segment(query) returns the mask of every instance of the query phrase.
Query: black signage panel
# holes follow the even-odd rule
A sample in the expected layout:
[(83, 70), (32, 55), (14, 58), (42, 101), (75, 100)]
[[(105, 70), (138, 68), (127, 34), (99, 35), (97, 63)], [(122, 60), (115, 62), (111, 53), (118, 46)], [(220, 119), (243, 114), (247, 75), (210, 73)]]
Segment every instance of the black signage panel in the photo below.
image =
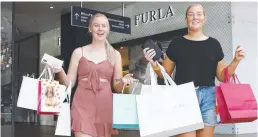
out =
[(91, 17), (92, 16), (97, 13), (101, 13), (108, 17), (108, 21), (109, 19), (110, 29), (111, 31), (120, 33), (131, 34), (131, 19), (128, 17), (121, 16), (113, 14), (103, 12), (89, 9), (73, 6), (71, 8), (71, 25), (74, 26), (87, 28), (89, 25), (89, 21)]

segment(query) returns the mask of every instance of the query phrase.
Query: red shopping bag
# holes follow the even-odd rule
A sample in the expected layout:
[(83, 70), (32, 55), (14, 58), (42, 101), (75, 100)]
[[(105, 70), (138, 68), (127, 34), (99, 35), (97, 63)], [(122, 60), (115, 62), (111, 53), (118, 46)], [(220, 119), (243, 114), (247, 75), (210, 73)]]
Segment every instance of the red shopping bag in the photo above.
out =
[[(230, 82), (230, 78), (228, 72), (228, 68), (226, 68), (224, 72), (225, 79), (224, 83), (222, 83), (218, 86), (216, 88), (217, 103), (218, 103), (219, 112), (221, 123), (236, 123), (247, 122), (251, 122), (257, 119), (257, 102), (253, 93), (251, 86), (248, 84), (241, 84), (235, 74), (233, 76), (233, 83)], [(237, 79), (238, 83), (235, 83)]]

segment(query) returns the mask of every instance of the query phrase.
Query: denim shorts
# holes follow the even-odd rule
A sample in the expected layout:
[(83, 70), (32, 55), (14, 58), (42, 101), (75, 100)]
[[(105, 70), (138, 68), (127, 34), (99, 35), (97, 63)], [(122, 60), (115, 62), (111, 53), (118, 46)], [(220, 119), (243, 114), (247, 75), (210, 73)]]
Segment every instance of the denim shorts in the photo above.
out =
[(198, 87), (196, 90), (199, 104), (202, 116), (203, 121), (205, 126), (215, 126), (217, 123), (216, 106), (216, 96), (215, 87), (213, 86), (206, 86), (204, 87)]

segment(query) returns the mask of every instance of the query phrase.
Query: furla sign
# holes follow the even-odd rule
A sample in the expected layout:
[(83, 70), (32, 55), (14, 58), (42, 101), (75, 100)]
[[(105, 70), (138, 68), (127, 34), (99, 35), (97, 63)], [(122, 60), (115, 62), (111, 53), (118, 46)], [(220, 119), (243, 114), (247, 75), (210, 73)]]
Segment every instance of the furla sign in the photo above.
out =
[(135, 15), (135, 26), (138, 26), (140, 24), (146, 24), (150, 22), (156, 22), (154, 21), (164, 20), (169, 18), (174, 17), (174, 12), (172, 6), (168, 6), (168, 8), (161, 8), (154, 10), (153, 10)]

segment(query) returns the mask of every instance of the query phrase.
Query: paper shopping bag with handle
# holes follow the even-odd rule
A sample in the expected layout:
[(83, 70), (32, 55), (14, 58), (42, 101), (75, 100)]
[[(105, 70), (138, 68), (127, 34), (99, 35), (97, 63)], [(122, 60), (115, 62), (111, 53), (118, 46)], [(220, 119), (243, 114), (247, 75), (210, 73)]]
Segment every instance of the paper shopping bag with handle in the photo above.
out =
[(152, 67), (150, 67), (151, 79), (151, 85), (142, 85), (142, 89), (141, 94), (136, 96), (137, 104), (137, 108), (139, 124), (140, 133), (141, 137), (167, 137), (201, 129), (205, 126), (204, 125), (202, 118), (198, 101), (195, 89), (193, 82), (188, 83), (180, 85), (176, 85), (170, 76), (166, 73), (164, 68), (159, 64), (166, 85), (158, 85), (155, 77), (155, 73)]
[(219, 112), (221, 123), (236, 123), (247, 122), (251, 122), (257, 119), (257, 102), (254, 95), (253, 91), (250, 85), (251, 84), (241, 84), (238, 78), (234, 73), (233, 78), (233, 83), (230, 82), (230, 78), (228, 72), (228, 68), (225, 68), (224, 73), (225, 78), (225, 82), (216, 87), (216, 94), (219, 111)]
[(135, 80), (136, 84), (132, 90), (133, 91), (129, 94), (123, 94), (124, 89), (126, 85), (124, 85), (122, 90), (122, 94), (113, 94), (113, 128), (120, 129), (130, 129), (130, 130), (139, 128), (138, 121), (136, 103), (136, 95), (134, 95), (134, 91), (138, 83), (138, 80)]
[(71, 90), (71, 80), (70, 83), (68, 87), (67, 88), (65, 96), (66, 97), (65, 100), (62, 100), (61, 109), (59, 114), (58, 115), (57, 123), (55, 131), (55, 135), (64, 136), (71, 136), (71, 116), (70, 112)]
[(63, 100), (65, 96), (65, 92), (66, 88), (65, 86), (59, 84), (59, 82), (54, 80), (51, 74), (50, 70), (47, 66), (47, 70), (49, 73), (50, 78), (40, 80), (38, 84), (38, 106), (37, 113), (40, 114), (53, 114), (55, 115), (59, 113), (61, 108), (62, 100)]
[[(42, 72), (38, 78), (32, 78), (27, 76), (23, 76), (23, 77), (19, 94), (17, 102), (17, 107), (33, 110), (37, 110), (38, 108), (38, 89), (39, 83), (42, 79), (42, 78), (45, 73), (45, 76), (50, 75), (47, 72), (47, 68), (45, 68)], [(65, 89), (65, 86), (60, 85), (61, 90), (62, 89)]]

